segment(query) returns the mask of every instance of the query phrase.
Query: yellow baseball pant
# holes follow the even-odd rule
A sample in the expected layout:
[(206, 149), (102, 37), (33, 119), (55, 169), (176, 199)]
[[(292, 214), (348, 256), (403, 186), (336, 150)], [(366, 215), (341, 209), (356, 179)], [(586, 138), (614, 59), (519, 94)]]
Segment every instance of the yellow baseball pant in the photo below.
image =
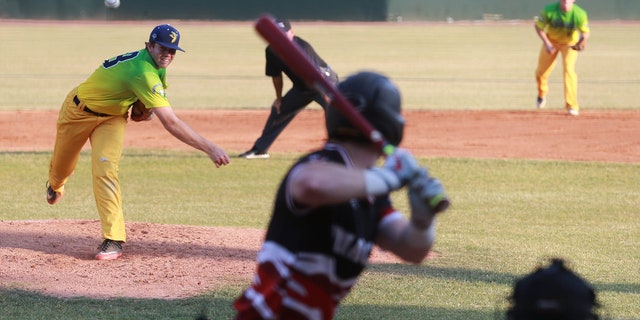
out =
[(97, 116), (84, 110), (85, 104), (81, 102), (77, 104), (74, 100), (77, 94), (77, 88), (74, 88), (67, 96), (62, 105), (57, 122), (57, 131), (54, 149), (49, 168), (49, 183), (52, 189), (59, 192), (64, 190), (64, 186), (73, 172), (78, 162), (81, 150), (88, 139), (91, 143), (93, 191), (95, 200), (100, 218), (103, 238), (119, 241), (126, 241), (126, 236), (120, 184), (118, 176), (119, 164), (123, 148), (125, 131), (127, 120), (126, 115), (110, 116)]
[(549, 54), (546, 50), (544, 44), (543, 44), (539, 55), (538, 66), (535, 74), (538, 87), (538, 97), (545, 97), (548, 92), (548, 79), (551, 72), (554, 68), (556, 64), (556, 58), (559, 52), (562, 56), (564, 87), (564, 94), (566, 103), (565, 108), (579, 110), (577, 98), (577, 75), (575, 71), (575, 66), (578, 54), (576, 50), (571, 49), (570, 45), (558, 44), (553, 44), (557, 51), (553, 54)]

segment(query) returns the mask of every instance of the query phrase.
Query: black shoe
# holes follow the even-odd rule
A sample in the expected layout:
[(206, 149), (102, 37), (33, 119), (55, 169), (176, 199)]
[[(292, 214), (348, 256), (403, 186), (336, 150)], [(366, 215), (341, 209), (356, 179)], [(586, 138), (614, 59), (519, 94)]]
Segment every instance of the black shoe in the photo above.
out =
[(47, 190), (47, 194), (46, 199), (49, 204), (53, 205), (57, 203), (63, 196), (64, 195), (64, 191), (60, 192), (57, 192), (52, 189), (48, 182), (46, 184)]
[(266, 152), (262, 152), (255, 150), (251, 150), (247, 151), (238, 155), (239, 158), (252, 159), (266, 159), (270, 157), (270, 155)]

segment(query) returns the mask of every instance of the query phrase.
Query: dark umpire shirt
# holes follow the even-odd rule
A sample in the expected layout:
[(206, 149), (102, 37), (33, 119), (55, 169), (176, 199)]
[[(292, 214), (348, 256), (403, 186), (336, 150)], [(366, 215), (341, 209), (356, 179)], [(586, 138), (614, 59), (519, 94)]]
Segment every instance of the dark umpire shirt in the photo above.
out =
[[(272, 77), (280, 77), (283, 71), (292, 82), (294, 87), (303, 90), (309, 90), (305, 82), (300, 78), (279, 58), (275, 52), (274, 53), (269, 45), (266, 49), (266, 66), (265, 75)], [(316, 52), (310, 44), (298, 36), (294, 36), (293, 40), (311, 60), (314, 64), (325, 73), (328, 72), (332, 75), (326, 75), (327, 77), (331, 77), (335, 75), (336, 80), (338, 76), (332, 71), (328, 65)]]

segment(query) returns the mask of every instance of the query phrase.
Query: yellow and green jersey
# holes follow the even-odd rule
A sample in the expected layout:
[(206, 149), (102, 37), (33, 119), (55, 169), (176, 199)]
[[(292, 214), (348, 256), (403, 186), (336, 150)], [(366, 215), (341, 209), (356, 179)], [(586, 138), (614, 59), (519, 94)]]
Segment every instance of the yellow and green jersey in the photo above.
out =
[(549, 39), (553, 42), (559, 44), (572, 44), (578, 41), (581, 33), (589, 33), (588, 19), (586, 11), (574, 4), (569, 12), (563, 12), (559, 3), (553, 3), (545, 7), (542, 12), (536, 23), (538, 27), (546, 32)]
[(165, 90), (168, 87), (166, 83), (166, 68), (158, 68), (146, 49), (123, 54), (104, 61), (85, 82), (78, 86), (78, 98), (86, 104), (92, 110), (96, 112), (115, 115), (125, 114), (131, 104), (138, 100), (144, 103), (147, 108), (170, 106), (169, 102), (166, 97)]

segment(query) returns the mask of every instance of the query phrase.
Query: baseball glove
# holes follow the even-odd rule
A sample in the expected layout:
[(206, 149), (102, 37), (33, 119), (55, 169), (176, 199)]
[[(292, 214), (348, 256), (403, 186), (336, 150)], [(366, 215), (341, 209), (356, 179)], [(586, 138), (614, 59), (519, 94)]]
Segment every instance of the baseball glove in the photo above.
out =
[(579, 51), (585, 50), (584, 49), (585, 47), (583, 43), (578, 43), (570, 47), (574, 50)]
[(579, 51), (581, 51), (585, 49), (586, 42), (585, 44), (584, 37), (582, 36), (580, 36), (580, 38), (578, 42), (572, 46), (570, 47), (574, 50)]
[(130, 110), (131, 110), (130, 115), (131, 120), (138, 122), (143, 121), (148, 121), (152, 119), (154, 115), (153, 110), (151, 109), (146, 108), (146, 106), (139, 100), (132, 104)]

